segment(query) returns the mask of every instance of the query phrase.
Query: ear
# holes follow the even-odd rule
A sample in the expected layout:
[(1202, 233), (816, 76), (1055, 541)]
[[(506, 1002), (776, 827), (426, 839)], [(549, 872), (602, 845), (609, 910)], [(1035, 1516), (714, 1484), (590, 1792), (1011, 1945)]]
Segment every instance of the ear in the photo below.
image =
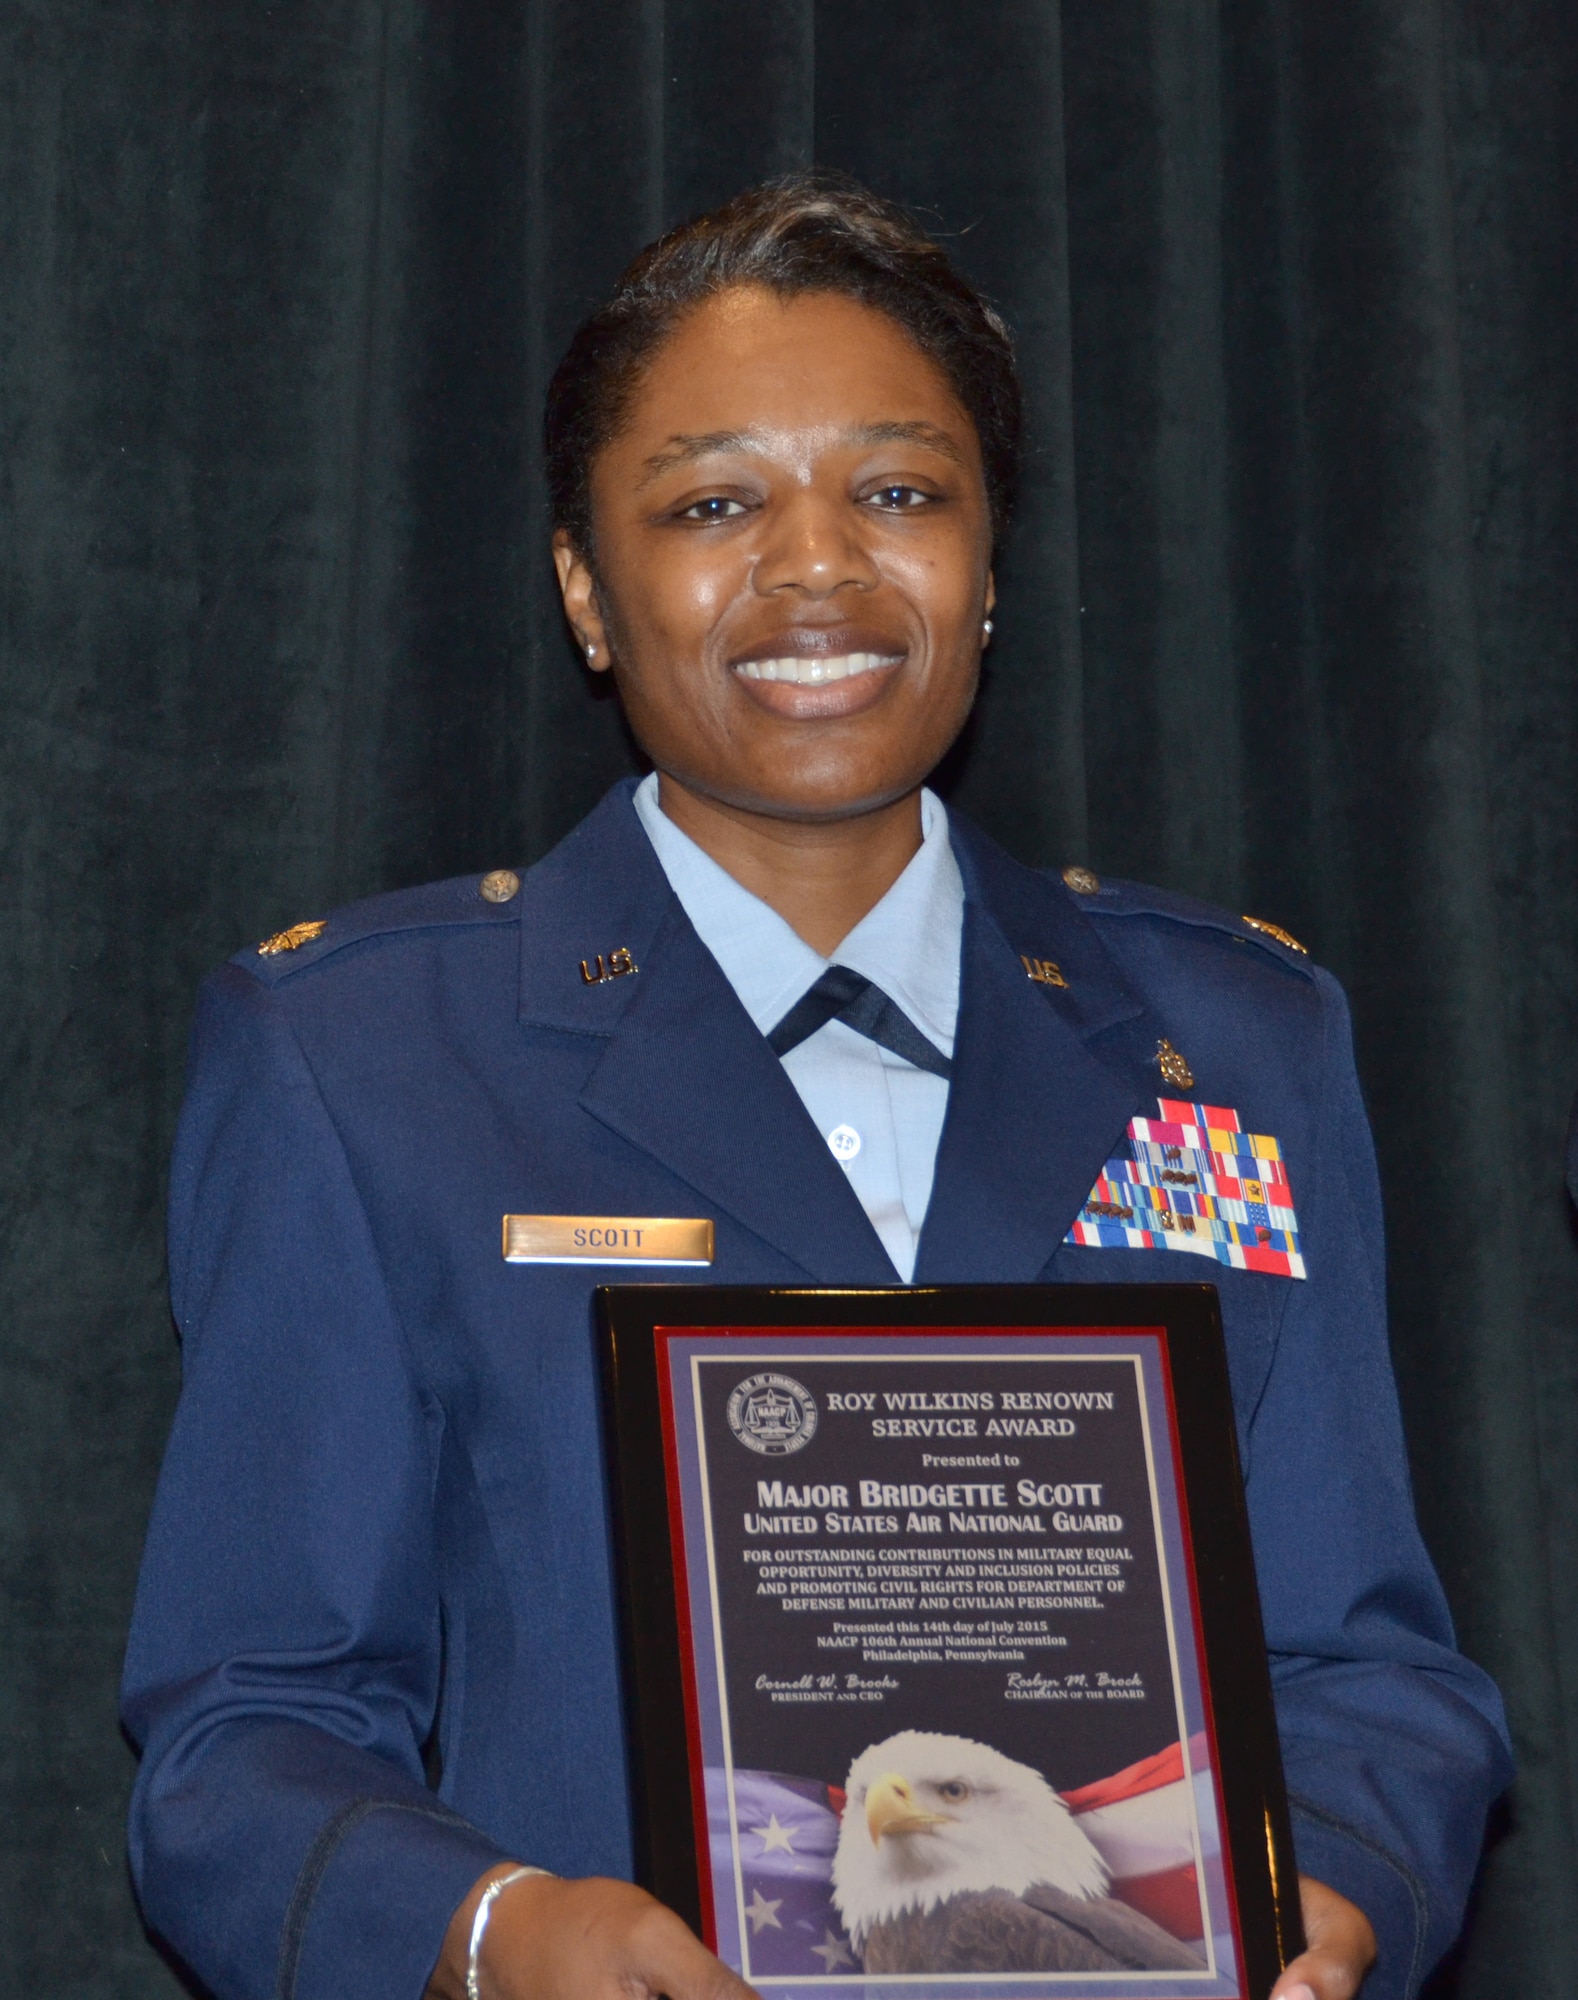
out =
[(555, 531), (552, 542), (552, 553), (567, 618), (588, 666), (595, 672), (607, 672), (612, 664), (612, 655), (597, 595), (595, 580), (588, 561), (572, 540), (567, 530), (561, 528)]
[(995, 574), (990, 568), (986, 577), (983, 597), (982, 624), (979, 639), (980, 650), (983, 654), (990, 642), (993, 628), (991, 615), (996, 603)]

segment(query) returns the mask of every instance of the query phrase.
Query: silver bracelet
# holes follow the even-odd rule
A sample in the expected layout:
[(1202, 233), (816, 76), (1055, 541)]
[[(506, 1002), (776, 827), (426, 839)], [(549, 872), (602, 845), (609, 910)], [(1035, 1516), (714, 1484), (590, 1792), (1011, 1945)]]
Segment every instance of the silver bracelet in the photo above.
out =
[(479, 1981), (479, 1954), (496, 1898), (507, 1887), (524, 1877), (549, 1875), (550, 1871), (538, 1867), (523, 1865), (492, 1881), (484, 1892), (475, 1911), (470, 1936), (466, 1985), (467, 2000), (481, 2000)]

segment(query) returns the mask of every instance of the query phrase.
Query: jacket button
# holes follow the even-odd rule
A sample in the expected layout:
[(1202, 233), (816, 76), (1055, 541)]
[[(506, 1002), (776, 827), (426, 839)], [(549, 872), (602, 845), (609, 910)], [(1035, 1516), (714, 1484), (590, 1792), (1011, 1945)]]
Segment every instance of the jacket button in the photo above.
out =
[(1091, 895), (1099, 892), (1100, 886), (1099, 878), (1088, 869), (1077, 865), (1069, 865), (1062, 870), (1062, 879), (1066, 887), (1079, 895)]
[(513, 870), (501, 869), (489, 873), (482, 878), (479, 887), (480, 896), (489, 903), (502, 904), (514, 899), (520, 889), (520, 878)]

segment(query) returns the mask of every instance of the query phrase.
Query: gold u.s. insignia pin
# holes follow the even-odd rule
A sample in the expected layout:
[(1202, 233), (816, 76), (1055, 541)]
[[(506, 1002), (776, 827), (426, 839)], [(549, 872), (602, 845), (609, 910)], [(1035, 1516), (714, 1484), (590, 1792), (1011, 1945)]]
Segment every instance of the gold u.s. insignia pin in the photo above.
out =
[(628, 948), (618, 948), (606, 956), (600, 952), (592, 962), (585, 959), (580, 960), (580, 972), (583, 983), (591, 986), (637, 973), (638, 969)]
[(1194, 1088), (1194, 1077), (1186, 1058), (1164, 1037), (1159, 1041), (1155, 1058), (1164, 1081), (1175, 1088), (1190, 1089)]
[(1057, 963), (1048, 959), (1035, 958), (1021, 954), (1021, 961), (1031, 981), (1045, 985), (1066, 988), (1068, 983)]
[(295, 950), (321, 936), (327, 928), (327, 920), (314, 920), (300, 923), (273, 935), (260, 943), (257, 949), (259, 955), (270, 956)]

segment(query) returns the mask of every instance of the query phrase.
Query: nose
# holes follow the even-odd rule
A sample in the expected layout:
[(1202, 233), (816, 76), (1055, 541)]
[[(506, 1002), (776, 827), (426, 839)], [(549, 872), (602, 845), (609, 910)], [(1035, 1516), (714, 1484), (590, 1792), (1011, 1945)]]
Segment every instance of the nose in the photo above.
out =
[(814, 599), (829, 598), (844, 589), (870, 590), (879, 582), (879, 573), (866, 543), (858, 513), (845, 499), (803, 488), (773, 509), (757, 553), (753, 574), (754, 591), (763, 596), (782, 591), (799, 593)]

